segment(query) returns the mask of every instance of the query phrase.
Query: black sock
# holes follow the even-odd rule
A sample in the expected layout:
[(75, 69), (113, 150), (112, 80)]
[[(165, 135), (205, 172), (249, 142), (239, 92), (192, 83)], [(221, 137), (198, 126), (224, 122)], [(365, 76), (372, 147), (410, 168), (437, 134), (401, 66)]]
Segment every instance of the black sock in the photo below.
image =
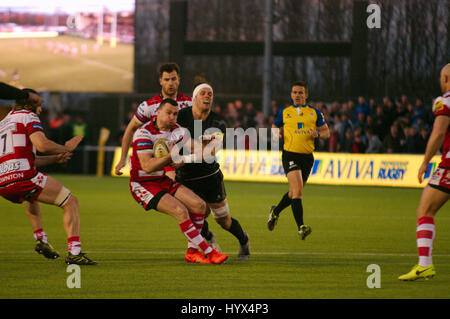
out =
[(291, 205), (292, 199), (289, 198), (289, 193), (287, 192), (283, 197), (279, 203), (274, 209), (274, 214), (278, 216), (281, 212), (283, 210), (290, 205)]
[(241, 245), (243, 245), (247, 243), (248, 239), (249, 238), (245, 235), (243, 230), (239, 222), (233, 218), (231, 218), (232, 221), (229, 229), (226, 230), (228, 231), (236, 237), (239, 241)]
[(296, 223), (299, 228), (302, 224), (303, 226), (303, 211), (302, 200), (299, 198), (294, 198), (296, 199), (292, 199), (292, 203), (291, 206)]
[(206, 240), (210, 240), (212, 236), (212, 234), (209, 230), (209, 227), (207, 222), (205, 218), (203, 226), (201, 233), (201, 234)]

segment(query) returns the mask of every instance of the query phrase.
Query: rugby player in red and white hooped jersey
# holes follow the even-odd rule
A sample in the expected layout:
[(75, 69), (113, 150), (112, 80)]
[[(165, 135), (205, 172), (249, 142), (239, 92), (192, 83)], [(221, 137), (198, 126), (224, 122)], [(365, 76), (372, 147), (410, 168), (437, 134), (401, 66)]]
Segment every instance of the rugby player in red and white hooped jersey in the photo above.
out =
[[(132, 142), (133, 135), (140, 126), (149, 121), (151, 117), (155, 115), (159, 106), (163, 99), (169, 98), (177, 101), (179, 109), (181, 109), (192, 106), (192, 98), (178, 91), (180, 83), (180, 71), (179, 66), (175, 63), (169, 62), (160, 66), (159, 71), (159, 82), (161, 86), (161, 92), (150, 99), (141, 103), (138, 108), (134, 116), (129, 123), (126, 129), (122, 141), (120, 162), (115, 166), (115, 175), (122, 175), (121, 169), (125, 166), (127, 154)], [(173, 179), (175, 179), (175, 170), (169, 166), (165, 168), (166, 174)]]
[[(0, 123), (0, 196), (14, 203), (27, 202), (26, 212), (32, 226), (36, 243), (35, 250), (51, 260), (59, 257), (58, 252), (48, 243), (48, 239), (43, 229), (41, 213), (39, 202), (59, 206), (64, 210), (63, 223), (68, 239), (68, 255), (65, 262), (69, 264), (92, 265), (97, 264), (81, 252), (81, 244), (79, 236), (80, 228), (80, 220), (78, 212), (78, 200), (69, 190), (53, 178), (37, 171), (36, 167), (56, 163), (63, 163), (69, 160), (72, 152), (82, 140), (82, 136), (76, 136), (69, 140), (63, 145), (57, 144), (46, 138), (38, 116), (41, 111), (41, 105), (30, 105), (28, 100), (18, 99), (13, 109)], [(36, 149), (40, 152), (54, 155), (42, 156), (36, 156)], [(26, 92), (37, 93), (30, 89), (25, 89)]]
[[(183, 165), (183, 161), (174, 163), (170, 152), (161, 157), (154, 157), (154, 146), (158, 140), (162, 139), (172, 149), (173, 145), (186, 143), (190, 138), (180, 126), (176, 124), (178, 113), (178, 106), (176, 101), (171, 99), (164, 99), (160, 105), (156, 116), (151, 117), (149, 122), (137, 130), (133, 136), (130, 177), (130, 190), (133, 197), (145, 210), (154, 209), (174, 217), (178, 222), (181, 230), (188, 240), (189, 249), (185, 255), (186, 262), (201, 263), (210, 263), (219, 264), (224, 262), (229, 256), (220, 253), (208, 245), (200, 233), (203, 226), (206, 210), (206, 203), (188, 188), (179, 183), (174, 181), (165, 174), (164, 167), (171, 165), (176, 168)], [(200, 253), (199, 248), (204, 252), (205, 256)]]
[(450, 63), (442, 68), (440, 76), (441, 87), (443, 95), (435, 99), (433, 103), (433, 111), (435, 118), (432, 131), (428, 141), (423, 162), (419, 168), (418, 177), (420, 183), (422, 182), (424, 173), (429, 169), (429, 163), (438, 150), (442, 147), (442, 157), (438, 167), (423, 190), (417, 213), (418, 221), (416, 231), (419, 260), (417, 265), (413, 267), (410, 272), (399, 277), (400, 280), (409, 281), (424, 278), (432, 278), (436, 273), (432, 260), (432, 253), (433, 243), (436, 233), (434, 218), (438, 211), (450, 198)]

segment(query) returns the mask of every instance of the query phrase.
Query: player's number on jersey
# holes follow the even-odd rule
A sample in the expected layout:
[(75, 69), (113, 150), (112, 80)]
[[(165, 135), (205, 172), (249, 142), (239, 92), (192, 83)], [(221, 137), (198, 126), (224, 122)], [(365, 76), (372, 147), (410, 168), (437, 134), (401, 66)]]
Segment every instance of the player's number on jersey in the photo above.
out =
[(0, 157), (13, 153), (14, 151), (13, 141), (12, 136), (12, 132), (8, 130), (3, 130), (5, 131), (0, 131)]

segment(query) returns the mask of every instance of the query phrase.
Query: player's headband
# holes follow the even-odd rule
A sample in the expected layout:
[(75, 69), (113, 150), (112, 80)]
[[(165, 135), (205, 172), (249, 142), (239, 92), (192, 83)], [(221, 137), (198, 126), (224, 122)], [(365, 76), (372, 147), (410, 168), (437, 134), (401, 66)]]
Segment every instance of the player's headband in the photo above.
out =
[(207, 83), (203, 83), (199, 85), (195, 87), (195, 88), (193, 92), (192, 98), (195, 99), (196, 95), (200, 92), (200, 90), (204, 88), (208, 88), (212, 90), (210, 91), (213, 91), (212, 87), (208, 84)]

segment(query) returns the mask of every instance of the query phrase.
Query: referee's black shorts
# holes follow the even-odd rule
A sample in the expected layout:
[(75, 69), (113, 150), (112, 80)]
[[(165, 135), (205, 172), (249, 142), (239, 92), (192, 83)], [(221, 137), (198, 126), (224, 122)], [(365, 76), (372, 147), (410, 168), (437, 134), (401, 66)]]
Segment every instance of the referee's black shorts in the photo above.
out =
[(215, 173), (206, 177), (186, 180), (181, 178), (178, 176), (176, 177), (176, 181), (182, 184), (190, 189), (207, 203), (217, 203), (221, 202), (226, 199), (226, 193), (224, 184), (223, 179), (223, 174), (220, 169)]
[(297, 170), (301, 170), (302, 178), (304, 184), (308, 178), (314, 163), (314, 158), (313, 154), (304, 154), (291, 152), (283, 150), (282, 153), (282, 163), (286, 176), (290, 171)]

